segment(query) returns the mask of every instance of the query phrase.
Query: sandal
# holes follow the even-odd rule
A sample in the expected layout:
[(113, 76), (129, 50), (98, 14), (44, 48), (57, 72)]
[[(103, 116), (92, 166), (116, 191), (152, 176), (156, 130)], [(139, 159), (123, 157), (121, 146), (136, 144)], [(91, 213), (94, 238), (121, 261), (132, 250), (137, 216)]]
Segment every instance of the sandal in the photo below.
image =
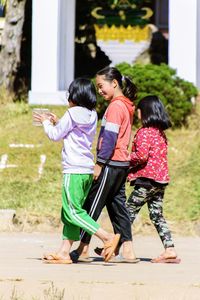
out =
[[(98, 247), (97, 246), (94, 250), (94, 252), (98, 255), (103, 257), (104, 255), (104, 248)], [(114, 256), (119, 254), (119, 251), (118, 247), (117, 247), (114, 254), (113, 253)]]
[(51, 254), (44, 255), (43, 260), (42, 258), (43, 262), (51, 264), (72, 264), (72, 260), (70, 259), (64, 259), (64, 258), (60, 256), (55, 253), (49, 253)]
[(92, 262), (93, 260), (92, 258), (87, 255), (79, 255), (78, 251), (76, 250), (74, 250), (70, 252), (70, 257), (73, 262), (73, 263), (84, 262)]
[(120, 239), (120, 234), (115, 234), (113, 240), (109, 242), (105, 243), (104, 248), (105, 253), (104, 257), (104, 261), (107, 262), (109, 261), (116, 249)]
[(109, 260), (109, 263), (132, 263), (132, 264), (140, 262), (140, 259), (136, 258), (131, 259), (125, 258), (121, 255), (118, 255), (114, 257)]
[(179, 264), (181, 261), (182, 260), (176, 257), (178, 256), (170, 257), (165, 257), (161, 255), (162, 256), (158, 256), (158, 257), (151, 260), (151, 263), (172, 263)]
[(95, 253), (100, 256), (104, 256), (103, 255), (104, 248), (96, 247), (94, 250)]

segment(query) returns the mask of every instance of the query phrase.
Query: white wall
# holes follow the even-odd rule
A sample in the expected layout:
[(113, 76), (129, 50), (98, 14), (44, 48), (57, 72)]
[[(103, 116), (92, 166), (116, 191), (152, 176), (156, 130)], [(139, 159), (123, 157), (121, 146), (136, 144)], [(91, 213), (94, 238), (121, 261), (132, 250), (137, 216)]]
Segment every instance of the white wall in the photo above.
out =
[(29, 93), (29, 104), (54, 104), (58, 105), (66, 104), (66, 89), (68, 84), (73, 80), (74, 74), (74, 50), (75, 6), (75, 0), (33, 0), (32, 9), (32, 67), (31, 90)]
[[(29, 104), (66, 104), (66, 100), (65, 96), (67, 87), (74, 78), (74, 42), (75, 20), (75, 4), (76, 0), (33, 0), (32, 31), (32, 85), (29, 94)], [(199, 86), (200, 88), (200, 0), (169, 0), (169, 62), (170, 66), (176, 69), (179, 76)]]
[(197, 30), (197, 8), (200, 4), (200, 0), (170, 0), (169, 3), (169, 65), (177, 70), (177, 74), (181, 77), (197, 85), (198, 81), (197, 74), (197, 67), (198, 69), (197, 61), (200, 54), (200, 49), (198, 49), (199, 44), (198, 43), (199, 38)]
[(198, 8), (197, 6), (197, 50), (198, 48), (197, 53), (197, 85), (200, 89), (200, 1), (198, 1), (197, 4)]
[(60, 71), (59, 76), (59, 89), (62, 90), (66, 90), (71, 82), (73, 81), (74, 77), (74, 65), (75, 53), (74, 55), (75, 47), (75, 13), (76, 1), (74, 0), (61, 0), (60, 9), (60, 32), (59, 37), (60, 41), (59, 46), (60, 44), (59, 61), (59, 67)]

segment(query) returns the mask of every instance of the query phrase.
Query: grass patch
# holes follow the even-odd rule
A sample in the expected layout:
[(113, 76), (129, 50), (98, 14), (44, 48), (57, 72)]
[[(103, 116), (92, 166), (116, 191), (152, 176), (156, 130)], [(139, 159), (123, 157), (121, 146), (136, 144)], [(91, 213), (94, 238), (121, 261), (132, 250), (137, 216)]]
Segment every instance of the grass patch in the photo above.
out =
[[(16, 167), (0, 169), (0, 209), (6, 208), (15, 209), (18, 217), (17, 222), (20, 223), (25, 219), (32, 218), (33, 224), (37, 223), (36, 219), (44, 220), (45, 218), (50, 222), (59, 224), (61, 203), (61, 184), (62, 180), (61, 157), (62, 142), (55, 143), (48, 140), (41, 127), (34, 127), (32, 124), (32, 107), (24, 103), (9, 103), (0, 104), (1, 113), (0, 124), (0, 160), (3, 154), (8, 154), (7, 164), (12, 165), (16, 165)], [(200, 218), (200, 183), (199, 179), (200, 169), (199, 156), (200, 158), (200, 122), (200, 109), (198, 105), (196, 110), (190, 121), (191, 127), (167, 131), (169, 142), (169, 163), (171, 182), (166, 191), (164, 209), (166, 218), (172, 222), (197, 222)], [(39, 179), (38, 171), (41, 155), (46, 155), (46, 161), (41, 179)], [(48, 108), (60, 117), (65, 113), (66, 107), (58, 107), (54, 106)], [(34, 144), (35, 148), (11, 148), (9, 144)], [(144, 208), (141, 215), (143, 220), (148, 220), (147, 210)], [(131, 188), (127, 184), (127, 196), (131, 193)]]
[[(32, 124), (32, 108), (26, 104), (22, 103), (14, 104), (9, 104), (1, 106), (0, 135), (0, 157), (6, 153), (8, 156), (7, 164), (18, 166), (14, 168), (5, 168), (0, 170), (0, 197), (1, 201), (0, 208), (11, 208), (16, 209), (18, 215), (29, 214), (46, 217), (53, 216), (59, 216), (61, 201), (60, 191), (61, 185), (61, 160), (60, 156), (62, 143), (54, 143), (48, 140), (43, 131), (42, 127), (34, 127)], [(46, 161), (41, 179), (39, 180), (38, 170), (40, 163), (40, 155), (46, 154)], [(32, 144), (37, 147), (32, 148), (10, 148), (9, 144)], [(62, 116), (66, 108), (64, 107), (53, 107), (53, 111), (59, 116)]]

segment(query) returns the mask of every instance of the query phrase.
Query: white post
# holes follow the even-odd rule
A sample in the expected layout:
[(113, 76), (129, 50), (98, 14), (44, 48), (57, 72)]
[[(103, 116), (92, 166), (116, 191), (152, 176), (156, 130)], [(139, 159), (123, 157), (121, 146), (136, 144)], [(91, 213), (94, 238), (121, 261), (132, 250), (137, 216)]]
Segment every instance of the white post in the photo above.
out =
[[(29, 103), (32, 104), (47, 105), (45, 104), (54, 105), (66, 105), (66, 84), (74, 78), (74, 43), (75, 11), (75, 0), (33, 0), (32, 9), (32, 69), (31, 90), (29, 93)], [(69, 23), (68, 17), (72, 21)], [(69, 35), (65, 35), (67, 31)]]
[(200, 51), (200, 47), (199, 38), (200, 30), (197, 30), (198, 18), (200, 10), (200, 7), (197, 11), (197, 9), (200, 5), (199, 0), (169, 0), (169, 65), (177, 70), (178, 76), (195, 84), (195, 85), (200, 84), (198, 77), (197, 78), (198, 73), (197, 71), (200, 63), (199, 59)]
[(75, 53), (74, 55), (75, 47), (75, 16), (76, 0), (61, 0), (60, 11), (60, 17), (61, 19), (60, 28), (60, 74), (59, 89), (66, 90), (74, 78), (74, 67)]
[(200, 1), (197, 0), (197, 85), (199, 89), (200, 87)]

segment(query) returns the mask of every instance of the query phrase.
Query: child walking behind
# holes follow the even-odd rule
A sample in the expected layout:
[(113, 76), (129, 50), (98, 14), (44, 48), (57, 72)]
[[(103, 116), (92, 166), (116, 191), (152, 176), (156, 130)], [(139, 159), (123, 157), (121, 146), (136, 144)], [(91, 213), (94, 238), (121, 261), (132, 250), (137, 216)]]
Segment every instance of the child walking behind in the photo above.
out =
[[(123, 77), (119, 70), (113, 67), (107, 67), (97, 72), (96, 77), (96, 85), (99, 93), (109, 104), (107, 109), (103, 117), (97, 144), (97, 159), (94, 171), (94, 181), (84, 205), (84, 207), (88, 213), (94, 220), (98, 219), (105, 205), (106, 207), (115, 233), (121, 233), (122, 256), (117, 256), (114, 262), (124, 262), (133, 263), (137, 262), (133, 249), (132, 242), (131, 224), (126, 206), (125, 184), (127, 177), (127, 173), (130, 165), (128, 148), (131, 136), (132, 124), (135, 107), (133, 102), (136, 97), (136, 87), (132, 81), (127, 77)], [(74, 250), (71, 256), (74, 260), (81, 255), (81, 259), (89, 257), (89, 245), (91, 237), (82, 229), (81, 236), (81, 242), (77, 250)], [(96, 249), (99, 254), (103, 254), (102, 248)], [(114, 254), (118, 254), (117, 250)]]
[(92, 184), (94, 168), (93, 156), (91, 152), (92, 143), (96, 132), (97, 120), (97, 115), (94, 109), (96, 102), (96, 93), (95, 88), (90, 80), (83, 78), (78, 78), (72, 82), (69, 88), (69, 109), (58, 122), (56, 115), (51, 114), (50, 118), (43, 114), (35, 114), (34, 118), (38, 121), (42, 122), (45, 132), (49, 138), (54, 141), (58, 141), (63, 140), (64, 144), (62, 151), (63, 181), (62, 190), (62, 208), (61, 217), (63, 224), (63, 241), (61, 246), (57, 253), (48, 254), (44, 256), (44, 261), (48, 263), (58, 263), (68, 264), (72, 263), (69, 253), (73, 242), (79, 240), (80, 232), (80, 227), (90, 235), (95, 235), (103, 241), (105, 253), (105, 262), (110, 259), (119, 241), (120, 235), (109, 234), (100, 227), (87, 213), (82, 207)]
[(166, 250), (158, 257), (151, 261), (155, 263), (163, 262), (174, 263), (179, 263), (180, 261), (177, 256), (172, 238), (163, 214), (163, 200), (165, 189), (169, 181), (167, 154), (167, 139), (164, 130), (168, 129), (171, 125), (170, 121), (163, 105), (157, 96), (146, 96), (138, 103), (138, 118), (141, 119), (142, 127), (137, 131), (133, 141), (131, 157), (131, 169), (128, 178), (131, 185), (134, 185), (134, 189), (127, 202), (127, 209), (128, 207), (131, 222), (133, 223), (137, 215), (144, 204), (147, 203), (150, 218), (156, 229)]

